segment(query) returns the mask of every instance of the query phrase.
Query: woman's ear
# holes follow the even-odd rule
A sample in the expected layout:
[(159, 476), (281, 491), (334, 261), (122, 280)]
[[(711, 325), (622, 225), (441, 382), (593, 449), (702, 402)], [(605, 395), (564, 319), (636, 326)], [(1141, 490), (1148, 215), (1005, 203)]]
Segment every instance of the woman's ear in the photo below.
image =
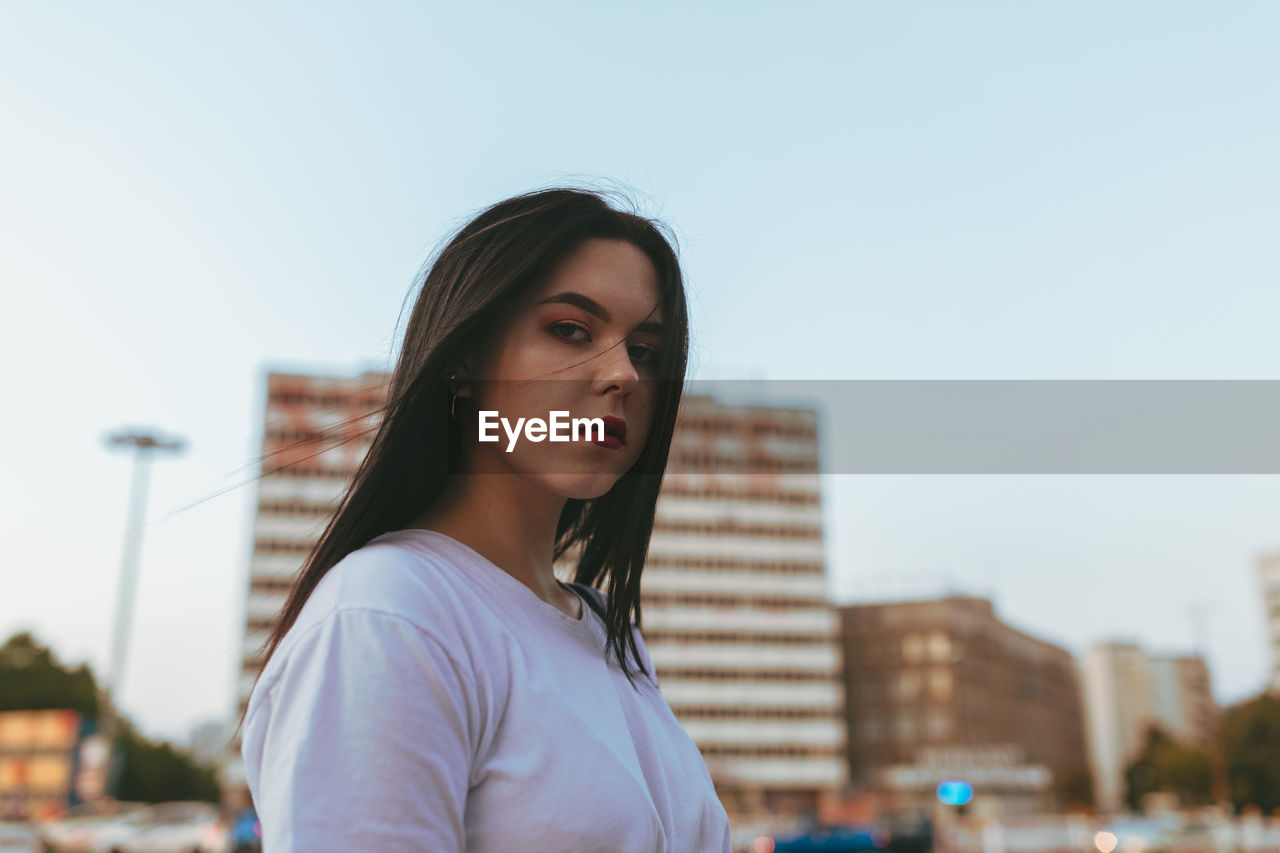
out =
[(451, 395), (469, 399), (472, 395), (470, 384), (470, 360), (466, 358), (449, 360), (446, 370), (446, 377)]

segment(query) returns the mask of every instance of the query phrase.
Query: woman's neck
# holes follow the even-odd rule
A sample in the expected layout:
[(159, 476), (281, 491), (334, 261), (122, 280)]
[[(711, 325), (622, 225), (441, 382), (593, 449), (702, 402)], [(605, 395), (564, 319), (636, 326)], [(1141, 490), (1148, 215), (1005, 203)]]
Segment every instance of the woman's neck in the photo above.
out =
[(509, 474), (470, 474), (456, 474), (435, 502), (409, 526), (439, 531), (463, 543), (523, 583), (542, 599), (571, 613), (582, 605), (577, 597), (562, 590), (553, 572), (553, 559), (556, 530), (566, 499), (537, 489), (527, 479)]

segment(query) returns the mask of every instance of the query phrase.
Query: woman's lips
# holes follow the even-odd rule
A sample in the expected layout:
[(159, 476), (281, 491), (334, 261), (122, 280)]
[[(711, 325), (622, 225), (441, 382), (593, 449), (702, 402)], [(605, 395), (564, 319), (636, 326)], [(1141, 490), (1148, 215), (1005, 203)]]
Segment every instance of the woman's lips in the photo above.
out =
[(625, 445), (627, 426), (625, 419), (612, 416), (604, 416), (603, 421), (605, 434), (602, 439), (593, 441), (599, 446), (611, 449), (618, 449)]

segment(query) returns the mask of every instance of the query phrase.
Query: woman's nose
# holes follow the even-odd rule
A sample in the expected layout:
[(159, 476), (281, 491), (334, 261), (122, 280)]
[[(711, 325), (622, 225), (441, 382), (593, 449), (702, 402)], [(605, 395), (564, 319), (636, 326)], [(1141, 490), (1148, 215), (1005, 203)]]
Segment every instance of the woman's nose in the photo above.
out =
[(639, 375), (631, 357), (625, 340), (608, 348), (601, 356), (601, 365), (598, 377), (601, 391), (607, 390), (610, 385), (617, 385), (623, 393), (631, 391), (639, 381)]

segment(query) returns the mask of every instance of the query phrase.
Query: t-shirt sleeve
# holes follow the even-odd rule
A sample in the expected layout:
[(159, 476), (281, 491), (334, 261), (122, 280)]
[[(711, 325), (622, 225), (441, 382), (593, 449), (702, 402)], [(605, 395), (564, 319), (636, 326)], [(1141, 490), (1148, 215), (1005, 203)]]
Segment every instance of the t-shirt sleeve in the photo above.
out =
[(368, 609), (338, 609), (306, 628), (289, 650), (282, 670), (246, 722), (244, 740), (246, 769), (263, 831), (263, 848), (274, 853), (322, 853), (357, 850), (398, 851), (463, 851), (465, 802), (480, 721), (474, 679), (442, 642), (401, 616)]

